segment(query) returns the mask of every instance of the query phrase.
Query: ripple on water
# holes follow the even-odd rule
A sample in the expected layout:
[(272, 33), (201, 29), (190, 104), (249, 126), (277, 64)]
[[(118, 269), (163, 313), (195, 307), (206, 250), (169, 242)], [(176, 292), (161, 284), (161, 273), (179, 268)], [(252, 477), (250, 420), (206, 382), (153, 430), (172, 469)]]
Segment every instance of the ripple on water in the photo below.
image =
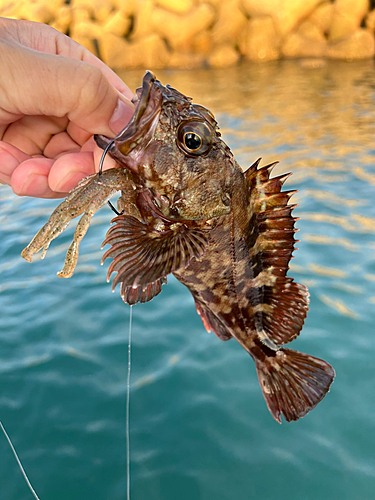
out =
[[(375, 413), (373, 390), (375, 349), (374, 336), (375, 269), (374, 252), (375, 210), (373, 200), (375, 172), (374, 74), (372, 61), (349, 64), (331, 62), (319, 68), (307, 68), (289, 60), (210, 71), (159, 71), (158, 76), (211, 109), (218, 117), (223, 134), (243, 168), (262, 155), (264, 164), (280, 160), (273, 173), (293, 172), (286, 189), (300, 189), (295, 198), (300, 242), (289, 274), (310, 287), (311, 307), (302, 335), (292, 347), (326, 358), (335, 366), (337, 377), (328, 397), (309, 415), (297, 423), (278, 425), (270, 416), (260, 392), (252, 359), (233, 341), (224, 343), (204, 330), (188, 291), (172, 277), (162, 293), (149, 304), (135, 306), (133, 312), (133, 363), (131, 409), (132, 499), (226, 500), (239, 499), (372, 500), (375, 484), (373, 417)], [(14, 197), (8, 188), (0, 186), (0, 415), (41, 498), (119, 499), (125, 498), (125, 405), (129, 309), (105, 281), (107, 263), (100, 267), (100, 247), (112, 215), (106, 207), (98, 215), (83, 242), (77, 273), (69, 281), (56, 278), (74, 229), (70, 229), (53, 242), (45, 260), (29, 264), (20, 259), (20, 252), (59, 202)], [(27, 491), (6, 442), (0, 439), (0, 486), (3, 500), (27, 497)], [(143, 72), (128, 72), (124, 78), (133, 89), (139, 84)]]

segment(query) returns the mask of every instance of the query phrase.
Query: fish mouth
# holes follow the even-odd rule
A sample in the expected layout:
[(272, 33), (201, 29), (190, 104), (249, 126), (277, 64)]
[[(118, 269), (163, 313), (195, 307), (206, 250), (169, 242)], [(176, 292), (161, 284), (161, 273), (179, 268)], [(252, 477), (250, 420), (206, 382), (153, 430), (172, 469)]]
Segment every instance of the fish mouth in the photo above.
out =
[(122, 131), (112, 140), (102, 135), (95, 135), (94, 138), (98, 146), (104, 149), (112, 142), (108, 151), (111, 157), (115, 159), (120, 165), (137, 174), (138, 172), (137, 151), (144, 150), (151, 139), (157, 125), (162, 106), (162, 96), (161, 85), (151, 71), (147, 71), (142, 81), (142, 87), (138, 88), (131, 102), (136, 105), (135, 111), (130, 121)]
[[(129, 154), (131, 150), (138, 146), (149, 129), (151, 124), (155, 121), (155, 117), (161, 112), (160, 99), (160, 93), (151, 90), (156, 79), (155, 75), (151, 71), (147, 71), (143, 79), (141, 88), (137, 90), (132, 102), (137, 105), (136, 109), (133, 116), (128, 124), (123, 130), (115, 139), (115, 145), (120, 152), (125, 156)], [(141, 94), (138, 94), (141, 89)]]

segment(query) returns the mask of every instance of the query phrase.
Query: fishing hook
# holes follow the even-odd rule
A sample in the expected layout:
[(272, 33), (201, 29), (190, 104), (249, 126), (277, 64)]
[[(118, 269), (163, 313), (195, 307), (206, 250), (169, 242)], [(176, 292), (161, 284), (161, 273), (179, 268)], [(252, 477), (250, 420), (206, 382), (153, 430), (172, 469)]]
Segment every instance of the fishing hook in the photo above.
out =
[[(103, 152), (101, 157), (99, 165), (99, 169), (98, 176), (100, 177), (102, 174), (102, 169), (105, 157), (108, 152), (110, 148), (114, 143), (114, 140), (112, 140), (106, 147)], [(118, 212), (117, 210), (109, 200), (107, 202), (113, 212), (118, 216), (123, 214), (123, 212)]]

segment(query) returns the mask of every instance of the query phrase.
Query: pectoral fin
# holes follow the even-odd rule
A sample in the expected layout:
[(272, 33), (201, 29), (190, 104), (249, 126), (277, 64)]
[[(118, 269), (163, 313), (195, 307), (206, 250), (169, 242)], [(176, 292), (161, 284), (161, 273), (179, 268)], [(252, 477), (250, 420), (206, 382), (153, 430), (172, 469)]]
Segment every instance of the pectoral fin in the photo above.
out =
[(124, 302), (130, 304), (128, 305), (133, 305), (137, 303), (143, 303), (147, 302), (151, 300), (162, 291), (162, 284), (167, 284), (167, 278), (161, 278), (153, 282), (146, 285), (139, 285), (136, 287), (130, 286), (126, 286), (122, 281), (120, 290), (121, 296)]
[(152, 284), (165, 277), (172, 272), (184, 267), (194, 258), (199, 259), (203, 253), (208, 243), (207, 233), (199, 229), (190, 228), (182, 223), (165, 226), (160, 230), (131, 216), (122, 215), (112, 220), (116, 223), (108, 232), (103, 245), (108, 244), (113, 245), (103, 256), (102, 263), (108, 256), (114, 260), (109, 267), (107, 275), (108, 282), (113, 272), (117, 272), (112, 285), (113, 290), (118, 283), (122, 283), (123, 296), (128, 297), (132, 294), (126, 287), (137, 289), (140, 285), (144, 291), (146, 285)]

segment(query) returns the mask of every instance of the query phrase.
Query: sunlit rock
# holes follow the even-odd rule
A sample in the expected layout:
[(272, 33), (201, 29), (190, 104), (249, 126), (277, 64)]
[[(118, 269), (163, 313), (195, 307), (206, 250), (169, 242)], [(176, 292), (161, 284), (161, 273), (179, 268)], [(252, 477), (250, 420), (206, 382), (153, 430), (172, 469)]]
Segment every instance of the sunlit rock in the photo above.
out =
[(64, 5), (62, 6), (61, 6), (55, 19), (50, 25), (52, 27), (63, 33), (67, 33), (68, 29), (70, 26), (72, 18), (71, 11), (70, 7), (68, 5)]
[(101, 28), (97, 24), (92, 21), (88, 20), (83, 20), (85, 21), (75, 22), (71, 31), (71, 36), (74, 40), (79, 37), (87, 37), (93, 39), (98, 38), (100, 31), (101, 33)]
[(167, 10), (180, 14), (184, 14), (190, 11), (194, 5), (194, 1), (192, 0), (156, 0), (156, 5), (157, 5)]
[(0, 16), (4, 17), (13, 18), (18, 18), (18, 11), (23, 7), (22, 3), (23, 4), (22, 0), (18, 1), (18, 10), (16, 7), (15, 2), (10, 2), (0, 3)]
[(110, 14), (113, 9), (113, 4), (111, 0), (71, 0), (70, 6), (74, 10), (79, 9), (83, 9), (87, 10), (90, 14), (91, 18), (103, 23), (107, 20)]
[(109, 32), (102, 34), (100, 38), (100, 54), (103, 61), (112, 68), (120, 69), (136, 67), (142, 64), (142, 60), (141, 54), (137, 55), (134, 55), (131, 49), (131, 45), (125, 39)]
[[(215, 7), (215, 8), (220, 6), (223, 2), (223, 0), (205, 0), (206, 2)], [(241, 1), (243, 0), (239, 0), (239, 3), (243, 2)]]
[(279, 47), (280, 38), (276, 32), (274, 23), (271, 17), (263, 17), (259, 18), (255, 18), (250, 20), (240, 39), (239, 44), (241, 52), (246, 58), (252, 61), (265, 61), (277, 59), (280, 56)]
[(241, 0), (246, 13), (251, 16), (271, 16), (274, 20), (277, 31), (282, 35), (289, 33), (298, 23), (311, 13), (314, 8), (319, 4), (321, 0)]
[(212, 52), (213, 44), (213, 42), (211, 34), (206, 30), (200, 32), (193, 38), (191, 47), (193, 52), (196, 54), (208, 55)]
[(35, 4), (30, 3), (27, 7), (24, 7), (23, 12), (23, 17), (27, 19), (42, 23), (49, 23), (54, 16), (52, 11), (48, 4), (34, 3)]
[(133, 43), (129, 43), (123, 38), (111, 33), (103, 33), (100, 40), (100, 51), (102, 58), (107, 65), (116, 69), (132, 68), (147, 67), (151, 69), (158, 69), (167, 66), (169, 58), (169, 53), (163, 40), (157, 34), (152, 34)]
[(55, 18), (56, 13), (64, 3), (64, 0), (52, 0), (49, 2), (35, 1), (2, 1), (0, 0), (0, 15), (6, 17), (12, 17), (14, 18), (30, 20), (43, 23), (51, 23)]
[(329, 41), (335, 41), (347, 37), (354, 32), (360, 27), (362, 21), (369, 9), (369, 0), (335, 0), (333, 10), (331, 26), (329, 32)]
[(127, 34), (131, 25), (131, 21), (130, 17), (124, 14), (123, 11), (117, 11), (111, 15), (103, 26), (103, 30), (114, 34), (119, 36), (123, 36)]
[(306, 37), (298, 33), (292, 33), (287, 36), (281, 48), (282, 55), (287, 58), (312, 57), (321, 57), (325, 55), (326, 47), (326, 42), (324, 41), (315, 40)]
[(126, 16), (135, 15), (142, 0), (110, 0), (113, 5), (113, 6), (116, 11), (120, 11)]
[(212, 23), (215, 17), (215, 9), (207, 3), (203, 3), (198, 5), (196, 9), (183, 16), (170, 12), (160, 8), (154, 8), (151, 14), (151, 21), (152, 23), (151, 30), (157, 33), (168, 41), (169, 46), (176, 50), (186, 51), (190, 49), (194, 36), (200, 32), (207, 29)]
[(324, 31), (316, 24), (310, 20), (307, 20), (303, 22), (298, 26), (297, 33), (307, 38), (324, 42), (325, 40)]
[[(231, 66), (239, 60), (240, 54), (252, 61), (265, 61), (285, 57), (325, 57), (327, 49), (328, 57), (351, 60), (372, 57), (374, 53), (375, 9), (369, 12), (371, 0), (252, 0), (5, 0), (0, 0), (0, 16), (28, 19), (49, 24), (61, 32), (66, 33), (95, 54), (101, 56), (110, 66), (122, 68), (151, 67), (157, 69), (163, 67), (195, 68), (207, 63), (214, 67)], [(116, 36), (111, 47), (107, 35)], [(364, 19), (368, 30), (359, 27)]]
[(312, 22), (319, 27), (322, 32), (326, 34), (328, 33), (331, 25), (334, 6), (331, 2), (325, 2), (315, 8), (312, 12), (308, 18), (308, 20)]
[(338, 59), (351, 60), (371, 58), (374, 57), (375, 50), (374, 45), (374, 34), (367, 29), (360, 28), (350, 35), (348, 38), (329, 44), (327, 51), (327, 55), (329, 58)]
[(134, 14), (133, 12), (134, 20), (134, 28), (132, 34), (132, 38), (137, 39), (141, 38), (148, 35), (152, 32), (152, 23), (151, 19), (154, 7), (154, 0), (138, 0), (136, 4)]
[(229, 44), (225, 44), (217, 46), (209, 57), (208, 60), (210, 67), (226, 67), (231, 66), (237, 63), (240, 56), (238, 52), (234, 49), (233, 45), (228, 43)]
[(212, 39), (215, 44), (220, 44), (228, 42), (233, 42), (238, 36), (246, 25), (247, 21), (246, 17), (240, 8), (239, 4), (239, 0), (226, 0), (219, 4), (218, 9), (218, 17), (211, 31)]
[(367, 15), (366, 20), (366, 26), (370, 29), (374, 31), (375, 29), (375, 9), (374, 9)]
[(83, 8), (79, 8), (71, 9), (71, 30), (74, 31), (74, 30), (79, 24), (89, 22), (91, 23), (91, 15), (89, 11), (86, 8), (82, 7)]
[(70, 35), (73, 39), (96, 55), (98, 55), (97, 50), (96, 41), (100, 37), (101, 29), (97, 24), (90, 20), (90, 18), (85, 18), (85, 12), (88, 12), (83, 9), (77, 9), (73, 14), (78, 17), (73, 18), (73, 22), (70, 31)]
[(137, 54), (141, 53), (143, 56), (143, 67), (154, 69), (159, 69), (168, 66), (168, 61), (170, 55), (165, 43), (158, 34), (151, 34), (133, 44), (131, 50)]

